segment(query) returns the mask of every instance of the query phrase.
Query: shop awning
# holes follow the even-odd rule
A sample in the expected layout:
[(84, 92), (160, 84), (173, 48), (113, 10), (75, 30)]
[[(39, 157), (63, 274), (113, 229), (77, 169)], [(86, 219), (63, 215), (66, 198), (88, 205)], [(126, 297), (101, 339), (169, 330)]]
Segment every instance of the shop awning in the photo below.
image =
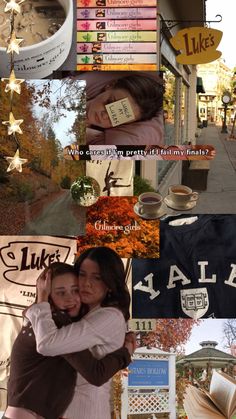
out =
[(202, 77), (197, 77), (196, 92), (199, 93), (205, 93), (205, 89), (203, 84), (203, 80)]

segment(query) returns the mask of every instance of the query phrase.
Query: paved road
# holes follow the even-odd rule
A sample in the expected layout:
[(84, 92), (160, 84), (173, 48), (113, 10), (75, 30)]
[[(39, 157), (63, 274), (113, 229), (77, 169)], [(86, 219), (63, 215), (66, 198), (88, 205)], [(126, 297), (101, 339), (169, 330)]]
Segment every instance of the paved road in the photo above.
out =
[(23, 230), (20, 234), (27, 235), (66, 235), (75, 236), (85, 234), (86, 209), (81, 206), (81, 217), (78, 221), (73, 214), (71, 208), (73, 201), (70, 195), (70, 192), (66, 190), (63, 195), (61, 195), (54, 200), (44, 208), (41, 214), (33, 221), (28, 222), (25, 226)]
[(224, 139), (230, 135), (225, 134), (221, 134), (221, 127), (209, 124), (207, 128), (203, 128), (201, 135), (198, 140), (198, 144), (210, 144), (214, 146), (216, 150), (216, 158), (210, 162), (210, 169), (208, 175), (207, 190), (201, 191), (197, 205), (191, 212), (194, 213), (204, 213), (227, 214), (236, 214), (236, 166), (235, 162), (236, 152), (236, 141), (229, 142)]

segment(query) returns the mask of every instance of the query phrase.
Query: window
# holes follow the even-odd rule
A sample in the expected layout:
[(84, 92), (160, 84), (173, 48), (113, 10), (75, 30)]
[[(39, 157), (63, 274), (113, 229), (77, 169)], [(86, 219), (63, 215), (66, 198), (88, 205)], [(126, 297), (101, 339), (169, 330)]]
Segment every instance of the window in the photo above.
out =
[[(176, 144), (175, 136), (176, 136), (175, 130), (176, 116), (176, 82), (177, 78), (167, 67), (163, 66), (163, 78), (165, 85), (165, 92), (163, 100), (164, 127), (165, 138), (164, 139), (166, 145)], [(159, 160), (157, 166), (157, 175), (158, 183), (160, 183), (170, 168), (174, 163), (173, 161), (163, 160)]]
[(174, 74), (168, 69), (164, 67), (163, 77), (165, 85), (165, 92), (163, 100), (164, 124), (165, 122), (165, 144), (170, 145), (175, 143), (175, 111), (176, 101), (175, 103), (176, 97), (176, 78)]

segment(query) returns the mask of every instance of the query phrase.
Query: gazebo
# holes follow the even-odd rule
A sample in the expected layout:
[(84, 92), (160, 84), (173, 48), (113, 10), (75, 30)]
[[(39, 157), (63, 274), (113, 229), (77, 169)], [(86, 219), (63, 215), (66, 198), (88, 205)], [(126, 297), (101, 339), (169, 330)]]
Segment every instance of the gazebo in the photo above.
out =
[(216, 349), (218, 343), (214, 341), (204, 341), (199, 344), (203, 347), (201, 349), (183, 357), (177, 362), (177, 366), (182, 366), (184, 370), (184, 375), (188, 380), (194, 384), (194, 379), (198, 378), (202, 381), (207, 381), (211, 377), (211, 373), (213, 369), (217, 369), (223, 371), (229, 375), (234, 377), (234, 366), (236, 366), (236, 357), (220, 350)]

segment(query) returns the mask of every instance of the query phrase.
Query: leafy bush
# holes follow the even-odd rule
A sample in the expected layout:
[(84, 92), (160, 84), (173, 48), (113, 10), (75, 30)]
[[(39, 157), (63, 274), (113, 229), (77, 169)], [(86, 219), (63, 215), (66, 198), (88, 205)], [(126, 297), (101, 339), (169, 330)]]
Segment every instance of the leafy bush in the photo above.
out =
[(67, 176), (65, 176), (61, 179), (61, 183), (60, 184), (61, 188), (66, 189), (70, 189), (71, 183), (71, 179), (70, 177), (66, 175)]
[(0, 155), (0, 184), (4, 184), (9, 182), (9, 175), (6, 170), (7, 168), (7, 163), (5, 159)]
[(143, 193), (146, 192), (156, 192), (156, 191), (151, 185), (149, 180), (141, 178), (140, 176), (136, 175), (134, 177), (134, 196), (138, 196)]
[(30, 183), (22, 181), (22, 180), (18, 182), (18, 181), (15, 180), (12, 186), (13, 186), (13, 192), (19, 202), (24, 202), (33, 200), (33, 199), (35, 196), (35, 191), (34, 191), (32, 186)]
[(5, 184), (9, 182), (9, 177), (6, 172), (7, 171), (1, 171), (1, 168), (0, 171), (0, 184)]

